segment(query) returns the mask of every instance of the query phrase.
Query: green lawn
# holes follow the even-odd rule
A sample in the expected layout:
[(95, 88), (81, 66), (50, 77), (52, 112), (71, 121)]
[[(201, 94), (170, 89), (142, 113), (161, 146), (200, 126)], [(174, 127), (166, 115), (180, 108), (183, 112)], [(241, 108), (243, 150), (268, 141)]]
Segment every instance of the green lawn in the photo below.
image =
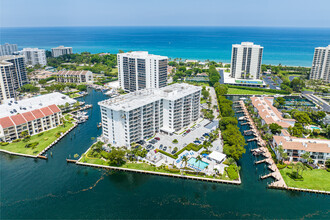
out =
[(277, 93), (266, 92), (262, 91), (256, 91), (252, 89), (250, 90), (234, 88), (228, 88), (228, 93), (226, 94), (235, 94), (240, 95), (244, 94), (249, 95), (260, 95), (264, 94), (269, 95), (273, 95)]
[(303, 176), (304, 180), (302, 181), (296, 181), (290, 178), (287, 174), (292, 172), (292, 170), (287, 168), (285, 168), (280, 170), (282, 176), (287, 185), (287, 186), (292, 187), (310, 189), (321, 190), (330, 191), (330, 173), (325, 170), (317, 169), (311, 170), (307, 170), (303, 171)]
[[(43, 135), (40, 136), (36, 135), (31, 136), (30, 140), (27, 142), (22, 141), (14, 143), (14, 142), (9, 144), (5, 146), (0, 146), (0, 149), (6, 150), (11, 152), (32, 155), (37, 155), (54, 141), (57, 139), (55, 136), (58, 132), (63, 132), (63, 133), (70, 129), (73, 125), (73, 123), (69, 122), (65, 122), (65, 127), (62, 126), (43, 132)], [(28, 144), (34, 142), (39, 142), (39, 143), (34, 149), (24, 147)]]
[(71, 98), (76, 98), (81, 96), (82, 95), (78, 94), (78, 91), (77, 93), (73, 93), (68, 96)]

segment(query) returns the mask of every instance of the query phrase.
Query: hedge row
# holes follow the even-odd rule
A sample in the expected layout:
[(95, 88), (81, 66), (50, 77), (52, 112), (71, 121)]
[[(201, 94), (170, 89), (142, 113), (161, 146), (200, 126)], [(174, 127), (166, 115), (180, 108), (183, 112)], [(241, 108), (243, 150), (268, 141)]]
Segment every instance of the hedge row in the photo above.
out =
[(229, 89), (230, 88), (235, 88), (239, 89), (248, 90), (261, 91), (274, 93), (281, 94), (289, 94), (291, 93), (283, 90), (269, 89), (258, 88), (252, 87), (237, 86), (231, 85), (227, 85)]
[(179, 156), (173, 155), (162, 150), (157, 150), (157, 152), (159, 152), (174, 159), (177, 159), (178, 157)]

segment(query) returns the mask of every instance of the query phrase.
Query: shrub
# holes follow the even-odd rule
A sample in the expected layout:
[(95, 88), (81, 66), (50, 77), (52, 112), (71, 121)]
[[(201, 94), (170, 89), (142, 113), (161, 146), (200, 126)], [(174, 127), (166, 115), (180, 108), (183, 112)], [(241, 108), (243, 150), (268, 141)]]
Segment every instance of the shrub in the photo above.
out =
[(330, 168), (327, 168), (327, 172), (330, 172)]
[(17, 139), (15, 140), (11, 141), (15, 143), (22, 141), (21, 140), (21, 139)]
[(0, 142), (1, 146), (5, 146), (9, 144), (8, 142), (1, 142), (1, 144)]
[(287, 167), (288, 169), (292, 169), (292, 166), (288, 165)]
[(43, 133), (39, 133), (37, 136), (39, 137), (43, 135), (45, 133), (41, 132)]
[(278, 169), (284, 169), (286, 166), (286, 164), (277, 164)]
[(229, 165), (231, 166), (227, 167), (226, 171), (228, 175), (228, 176), (231, 180), (235, 180), (238, 179), (239, 175), (238, 177), (238, 173), (234, 165)]
[(172, 142), (172, 143), (177, 144), (178, 142), (177, 138), (176, 140), (175, 138)]
[(33, 142), (31, 143), (27, 144), (26, 143), (25, 148), (30, 148), (34, 149), (39, 143), (40, 142)]
[(162, 150), (157, 150), (157, 152), (159, 152), (174, 159), (177, 159), (179, 157), (177, 155), (173, 155)]
[(30, 140), (31, 136), (29, 135), (27, 135), (23, 140), (24, 142), (28, 142)]

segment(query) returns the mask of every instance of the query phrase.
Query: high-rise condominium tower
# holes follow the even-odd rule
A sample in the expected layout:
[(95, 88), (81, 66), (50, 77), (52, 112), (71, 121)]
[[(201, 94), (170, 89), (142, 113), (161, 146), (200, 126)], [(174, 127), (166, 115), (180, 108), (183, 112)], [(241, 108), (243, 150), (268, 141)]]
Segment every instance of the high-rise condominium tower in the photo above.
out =
[(27, 76), (26, 69), (24, 61), (24, 56), (3, 56), (1, 57), (0, 58), (0, 100), (5, 100), (11, 98), (15, 98), (16, 96), (16, 90), (20, 88), (22, 86), (27, 83)]
[(0, 45), (0, 56), (11, 55), (13, 55), (16, 51), (17, 53), (18, 49), (17, 44), (11, 44), (5, 43), (4, 45)]
[(253, 43), (249, 42), (243, 42), (240, 44), (236, 44), (232, 45), (231, 71), (231, 77), (238, 79), (259, 79), (260, 77), (262, 57), (263, 52), (263, 48), (259, 45), (254, 45)]
[(310, 78), (313, 79), (320, 79), (328, 83), (330, 83), (330, 45), (326, 46), (328, 47), (319, 47), (315, 48), (314, 57), (311, 70)]
[(33, 65), (33, 66), (39, 64), (42, 66), (46, 66), (47, 64), (46, 56), (45, 51), (44, 49), (32, 48), (25, 48), (20, 52), (24, 55), (26, 64)]
[(55, 57), (56, 57), (67, 54), (72, 54), (73, 52), (72, 47), (70, 47), (58, 46), (60, 47), (52, 48), (52, 56)]
[(118, 71), (119, 83), (121, 87), (126, 91), (130, 91), (131, 92), (147, 88), (159, 88), (163, 87), (167, 85), (167, 67), (168, 57), (163, 56), (148, 54), (148, 52), (142, 51), (138, 51), (136, 52), (120, 53), (117, 55)]

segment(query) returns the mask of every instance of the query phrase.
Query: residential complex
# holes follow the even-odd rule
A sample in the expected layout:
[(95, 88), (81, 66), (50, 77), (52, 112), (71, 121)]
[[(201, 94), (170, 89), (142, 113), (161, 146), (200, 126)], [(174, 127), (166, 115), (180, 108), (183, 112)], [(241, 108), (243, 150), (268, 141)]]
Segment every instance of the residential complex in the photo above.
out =
[(8, 142), (22, 137), (21, 133), (26, 130), (28, 135), (33, 135), (57, 127), (60, 123), (62, 115), (61, 111), (58, 106), (61, 105), (65, 105), (65, 103), (74, 104), (77, 100), (72, 99), (67, 96), (60, 93), (52, 93), (44, 95), (35, 97), (18, 101), (13, 100), (15, 99), (7, 100), (4, 104), (0, 105), (0, 141)]
[(130, 146), (130, 143), (149, 138), (158, 132), (173, 133), (188, 125), (199, 118), (200, 113), (200, 98), (201, 88), (187, 84), (174, 84), (161, 88), (153, 88), (145, 89), (103, 101), (99, 102), (101, 110), (103, 133), (103, 138), (105, 142), (118, 146)]
[(163, 87), (167, 85), (167, 66), (168, 58), (164, 56), (155, 55), (149, 54), (145, 51), (135, 51), (137, 52), (120, 53), (117, 55), (118, 71), (118, 77), (121, 88), (127, 91), (133, 92), (141, 89), (150, 88), (159, 88)]
[(34, 66), (38, 64), (42, 66), (46, 66), (47, 65), (47, 61), (45, 51), (44, 49), (32, 48), (24, 48), (21, 52), (22, 55), (24, 55), (26, 64)]
[(281, 145), (284, 151), (288, 156), (288, 161), (293, 162), (301, 161), (305, 162), (307, 161), (301, 157), (305, 152), (309, 152), (314, 164), (324, 164), (327, 159), (330, 159), (330, 140), (319, 139), (315, 139), (297, 138), (286, 135), (284, 136), (273, 136), (273, 149), (277, 155), (278, 159), (280, 159), (279, 152), (275, 149)]
[(311, 70), (310, 77), (312, 79), (319, 79), (325, 81), (325, 82), (330, 83), (330, 45), (326, 46), (328, 47), (319, 47), (315, 48), (314, 56)]
[(93, 81), (93, 73), (90, 71), (60, 71), (52, 75), (56, 76), (56, 81), (64, 83), (70, 82), (68, 83), (92, 83)]
[(17, 89), (18, 89), (22, 86), (27, 83), (27, 74), (25, 65), (24, 60), (24, 56), (16, 56), (10, 55), (12, 56), (1, 56), (0, 59), (0, 101), (12, 98), (15, 98), (17, 94), (16, 95)]
[(70, 47), (58, 46), (60, 47), (52, 48), (52, 56), (55, 57), (56, 57), (67, 54), (72, 54), (73, 52), (72, 47)]
[(7, 43), (3, 45), (0, 45), (0, 56), (11, 55), (13, 55), (16, 51), (17, 53), (18, 49), (17, 44), (9, 44)]
[(258, 79), (260, 78), (261, 68), (263, 49), (264, 48), (259, 45), (254, 45), (253, 43), (249, 42), (243, 42), (240, 44), (236, 44), (232, 45), (231, 71), (231, 77), (237, 79)]
[(274, 97), (252, 97), (250, 98), (254, 107), (254, 110), (258, 112), (258, 114), (261, 119), (262, 125), (266, 124), (269, 125), (273, 123), (280, 125), (283, 129), (287, 129), (291, 126), (293, 127), (295, 123), (295, 119), (291, 119), (283, 118), (282, 113), (277, 110), (277, 108), (273, 106)]

